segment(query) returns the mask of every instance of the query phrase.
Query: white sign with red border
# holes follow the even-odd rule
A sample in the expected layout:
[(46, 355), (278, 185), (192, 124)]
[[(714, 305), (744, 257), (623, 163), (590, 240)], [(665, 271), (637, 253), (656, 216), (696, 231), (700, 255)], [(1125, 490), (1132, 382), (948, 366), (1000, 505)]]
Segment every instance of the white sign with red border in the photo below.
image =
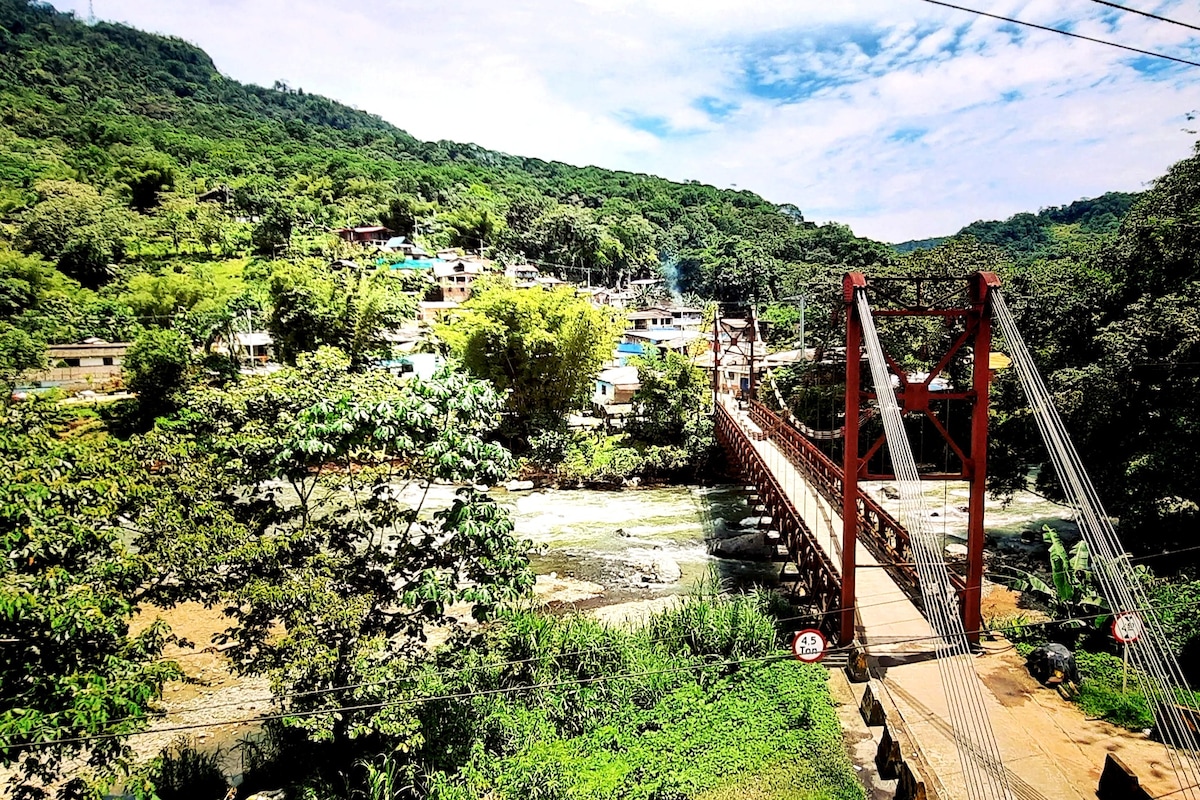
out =
[(828, 643), (825, 636), (818, 629), (806, 629), (796, 633), (793, 640), (792, 649), (795, 658), (806, 663), (814, 663), (819, 661), (825, 656)]
[(1117, 641), (1124, 643), (1131, 643), (1138, 640), (1144, 631), (1144, 622), (1137, 613), (1127, 611), (1116, 615), (1112, 624), (1112, 632)]

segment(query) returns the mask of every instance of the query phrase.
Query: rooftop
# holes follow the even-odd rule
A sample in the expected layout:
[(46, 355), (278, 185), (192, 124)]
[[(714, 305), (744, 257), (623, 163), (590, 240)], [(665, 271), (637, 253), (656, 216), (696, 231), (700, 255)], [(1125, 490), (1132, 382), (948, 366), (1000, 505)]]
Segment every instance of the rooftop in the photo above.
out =
[(634, 386), (639, 384), (638, 368), (630, 366), (623, 367), (615, 367), (603, 370), (599, 374), (596, 380), (616, 386)]

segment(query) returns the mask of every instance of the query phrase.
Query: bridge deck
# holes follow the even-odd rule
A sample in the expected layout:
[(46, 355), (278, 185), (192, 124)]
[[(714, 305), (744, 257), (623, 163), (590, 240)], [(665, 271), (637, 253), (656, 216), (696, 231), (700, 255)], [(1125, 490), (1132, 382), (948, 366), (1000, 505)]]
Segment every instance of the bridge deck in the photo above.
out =
[[(1093, 799), (1105, 757), (1109, 751), (1131, 765), (1153, 797), (1179, 791), (1180, 787), (1163, 746), (1145, 737), (1084, 716), (1079, 709), (1033, 681), (1019, 656), (1004, 642), (986, 645), (984, 654), (975, 660), (975, 670), (1015, 797), (1078, 800)], [(898, 711), (913, 741), (920, 747), (916, 763), (935, 795), (947, 799), (968, 798), (959, 753), (949, 726), (949, 708), (934, 652), (931, 626), (888, 571), (860, 540), (856, 549), (857, 636), (870, 655), (872, 670)], [(836, 570), (840, 566), (841, 512), (786, 455), (784, 449), (727, 396), (721, 403), (763, 461)]]

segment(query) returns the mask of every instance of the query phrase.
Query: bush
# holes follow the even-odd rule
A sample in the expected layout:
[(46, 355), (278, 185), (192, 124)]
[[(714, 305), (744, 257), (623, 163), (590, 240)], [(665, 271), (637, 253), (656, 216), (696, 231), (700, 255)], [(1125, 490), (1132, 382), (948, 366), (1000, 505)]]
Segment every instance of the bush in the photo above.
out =
[(179, 393), (185, 388), (187, 375), (192, 359), (192, 349), (190, 341), (182, 334), (173, 330), (151, 329), (141, 333), (127, 352), (124, 363), (125, 382), (130, 389), (138, 394), (139, 409), (144, 419), (149, 420), (175, 410)]
[(1132, 730), (1142, 730), (1153, 726), (1153, 716), (1144, 695), (1144, 687), (1136, 670), (1131, 668), (1128, 674), (1128, 689), (1122, 692), (1123, 674), (1123, 660), (1108, 653), (1093, 653), (1077, 649), (1075, 655), (1081, 678), (1078, 695), (1074, 700), (1087, 715), (1105, 720)]
[(135, 797), (159, 800), (218, 800), (224, 796), (228, 788), (227, 780), (219, 767), (219, 756), (216, 752), (203, 753), (196, 749), (194, 742), (187, 738), (180, 738), (164, 749), (150, 765), (145, 782), (135, 787), (126, 787), (132, 790)]

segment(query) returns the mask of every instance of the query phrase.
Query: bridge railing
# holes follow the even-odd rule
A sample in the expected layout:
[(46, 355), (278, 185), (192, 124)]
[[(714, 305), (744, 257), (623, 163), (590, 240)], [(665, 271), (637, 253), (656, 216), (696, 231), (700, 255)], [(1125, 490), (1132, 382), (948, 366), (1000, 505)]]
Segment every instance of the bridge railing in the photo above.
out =
[(806, 593), (822, 614), (820, 626), (829, 635), (836, 638), (838, 623), (837, 610), (840, 606), (841, 585), (840, 576), (831, 559), (794, 506), (784, 488), (749, 438), (748, 434), (722, 405), (717, 404), (715, 427), (718, 440), (733, 455), (745, 478), (756, 487), (774, 527), (778, 529), (791, 557), (800, 569), (800, 579), (805, 585)]
[[(786, 420), (759, 401), (750, 401), (748, 410), (750, 418), (776, 445), (795, 466), (805, 473), (806, 478), (835, 509), (841, 510), (843, 491), (843, 470), (837, 465), (810, 440), (789, 424)], [(910, 535), (906, 528), (874, 499), (860, 491), (857, 501), (858, 511), (858, 534), (893, 573), (915, 587), (918, 579), (913, 560)], [(951, 572), (951, 580), (960, 592), (965, 589), (965, 581), (957, 574)]]

